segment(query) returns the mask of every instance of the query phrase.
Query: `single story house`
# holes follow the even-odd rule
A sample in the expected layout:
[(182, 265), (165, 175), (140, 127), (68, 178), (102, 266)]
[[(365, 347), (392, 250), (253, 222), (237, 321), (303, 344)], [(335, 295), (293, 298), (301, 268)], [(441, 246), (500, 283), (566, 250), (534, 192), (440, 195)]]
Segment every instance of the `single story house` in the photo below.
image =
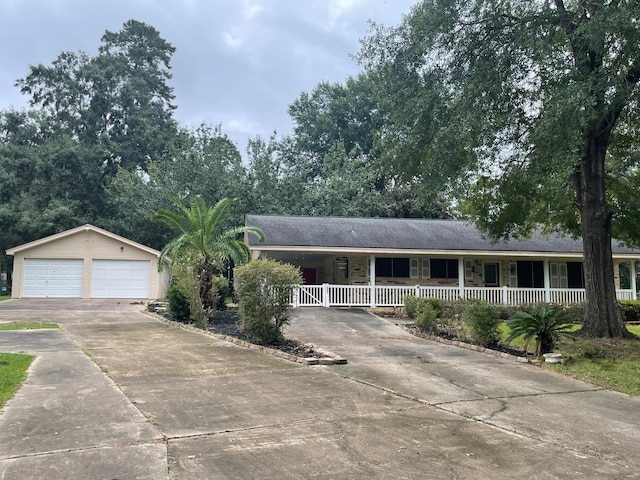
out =
[(5, 253), (14, 256), (12, 298), (108, 298), (161, 299), (165, 297), (169, 278), (168, 270), (158, 271), (159, 251), (94, 226), (88, 224), (9, 249)]
[[(462, 298), (480, 298), (490, 302), (515, 305), (526, 303), (550, 302), (567, 304), (584, 301), (584, 281), (582, 263), (582, 240), (562, 236), (534, 233), (529, 239), (494, 242), (488, 239), (471, 223), (457, 220), (247, 215), (245, 224), (262, 229), (267, 240), (263, 243), (250, 236), (246, 238), (254, 258), (267, 257), (293, 264), (301, 268), (304, 284), (297, 291), (294, 305), (351, 306), (400, 306), (407, 294), (451, 300)], [(640, 250), (628, 248), (614, 240), (613, 249), (617, 294), (620, 299), (636, 299), (635, 261), (640, 260)]]

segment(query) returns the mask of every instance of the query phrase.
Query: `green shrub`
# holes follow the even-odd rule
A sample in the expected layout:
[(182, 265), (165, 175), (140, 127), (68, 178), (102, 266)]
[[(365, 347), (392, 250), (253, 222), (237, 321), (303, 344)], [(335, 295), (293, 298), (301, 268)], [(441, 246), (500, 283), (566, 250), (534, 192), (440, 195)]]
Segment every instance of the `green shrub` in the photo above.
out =
[(640, 322), (640, 300), (625, 300), (619, 302), (623, 321), (628, 322)]
[(453, 321), (461, 321), (463, 315), (464, 309), (468, 306), (468, 302), (464, 300), (457, 300), (455, 301), (448, 301), (443, 304), (442, 318)]
[(497, 343), (499, 338), (499, 332), (498, 330), (500, 321), (495, 307), (485, 302), (474, 302), (466, 307), (463, 314), (463, 321), (465, 329), (473, 341), (487, 347), (491, 346)]
[(431, 307), (434, 311), (435, 312), (436, 318), (440, 318), (442, 316), (443, 310), (443, 301), (437, 298), (433, 298), (429, 297), (424, 299), (424, 302)]
[(167, 297), (169, 312), (176, 320), (183, 321), (188, 320), (190, 317), (189, 301), (187, 297), (176, 284), (172, 284), (167, 291)]
[(212, 287), (210, 291), (212, 305), (215, 305), (215, 310), (225, 310), (226, 308), (225, 298), (229, 295), (229, 286), (228, 281), (225, 277), (221, 276), (215, 276), (211, 277)]
[[(621, 300), (619, 303), (622, 319), (624, 322), (640, 322), (640, 300)], [(565, 314), (575, 323), (582, 323), (584, 316), (584, 303), (578, 303), (576, 304), (572, 304), (564, 307)]]
[(429, 332), (434, 332), (438, 326), (436, 321), (438, 317), (437, 313), (430, 303), (426, 302), (422, 305), (415, 318), (415, 323), (416, 327), (424, 331)]
[(419, 314), (424, 308), (431, 308), (435, 313), (436, 318), (440, 318), (443, 311), (443, 302), (437, 298), (427, 298), (417, 297), (414, 295), (408, 295), (403, 298), (405, 308), (405, 312), (408, 317), (415, 320)]
[(239, 311), (242, 330), (255, 341), (264, 344), (273, 344), (283, 339), (282, 329), (290, 322), (291, 298), (294, 286), (302, 283), (302, 277), (298, 268), (292, 265), (284, 264), (268, 259), (259, 259), (236, 268), (234, 272), (235, 288), (238, 298)]
[(419, 298), (414, 295), (408, 295), (403, 298), (405, 313), (410, 319), (415, 319), (418, 312), (418, 307), (419, 301), (418, 303)]
[(522, 336), (525, 342), (524, 349), (526, 353), (530, 341), (534, 339), (536, 343), (536, 347), (535, 351), (537, 356), (552, 351), (559, 332), (567, 329), (573, 324), (572, 320), (567, 315), (563, 307), (559, 306), (543, 305), (533, 306), (531, 313), (523, 311), (518, 311), (506, 322), (510, 330), (510, 334), (506, 340), (509, 343), (518, 337)]
[(575, 304), (571, 304), (564, 307), (565, 315), (575, 323), (582, 323), (584, 316), (584, 303), (577, 303)]

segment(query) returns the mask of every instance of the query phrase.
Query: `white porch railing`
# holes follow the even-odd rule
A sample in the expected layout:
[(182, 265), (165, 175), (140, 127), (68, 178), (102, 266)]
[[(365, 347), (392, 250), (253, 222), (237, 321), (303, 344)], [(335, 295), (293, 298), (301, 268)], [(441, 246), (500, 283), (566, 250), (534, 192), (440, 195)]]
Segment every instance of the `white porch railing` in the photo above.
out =
[[(376, 285), (373, 289), (368, 285), (300, 285), (295, 288), (292, 300), (293, 307), (319, 306), (324, 307), (399, 307), (404, 305), (404, 296), (411, 295), (426, 298), (438, 298), (444, 301), (453, 301), (461, 298), (468, 299), (480, 299), (490, 303), (514, 306), (525, 304), (542, 303), (548, 302), (566, 305), (585, 301), (585, 289), (563, 289), (553, 288), (548, 290), (541, 288), (481, 287), (435, 286), (386, 286)], [(634, 294), (632, 290), (617, 290), (616, 295), (619, 300), (634, 300)]]

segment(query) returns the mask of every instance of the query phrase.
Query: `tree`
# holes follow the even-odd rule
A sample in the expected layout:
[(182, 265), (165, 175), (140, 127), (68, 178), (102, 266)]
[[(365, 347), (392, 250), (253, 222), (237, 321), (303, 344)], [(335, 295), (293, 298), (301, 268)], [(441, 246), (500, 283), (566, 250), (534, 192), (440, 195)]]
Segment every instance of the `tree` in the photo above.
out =
[(310, 93), (303, 92), (289, 107), (289, 113), (295, 124), (293, 134), (281, 144), (282, 157), (290, 175), (296, 176), (307, 186), (305, 190), (307, 214), (326, 215), (416, 217), (447, 217), (450, 213), (435, 200), (443, 200), (438, 190), (425, 190), (413, 179), (401, 180), (380, 162), (380, 152), (376, 138), (384, 128), (385, 116), (375, 95), (375, 85), (367, 74), (361, 74), (356, 77), (350, 77), (343, 83), (320, 82)]
[(3, 252), (8, 247), (27, 242), (93, 221), (104, 206), (101, 171), (99, 167), (101, 153), (95, 149), (85, 147), (66, 134), (51, 132), (48, 121), (35, 111), (29, 112), (6, 111), (0, 113), (0, 218), (0, 246)]
[(184, 199), (198, 195), (208, 205), (214, 205), (224, 198), (237, 198), (242, 199), (233, 203), (230, 212), (234, 224), (241, 224), (244, 220), (240, 212), (246, 211), (246, 191), (247, 173), (239, 152), (231, 140), (221, 130), (220, 126), (213, 127), (202, 125), (192, 131), (183, 128), (174, 143), (158, 158), (148, 162), (145, 170), (141, 169), (131, 172), (121, 168), (106, 189), (111, 209), (102, 221), (110, 230), (145, 244), (159, 249), (170, 240), (167, 230), (159, 224), (152, 224), (148, 221), (157, 210), (171, 206), (171, 198)]
[[(250, 260), (249, 248), (239, 236), (246, 233), (255, 235), (264, 242), (264, 235), (260, 229), (248, 226), (226, 228), (231, 205), (235, 201), (227, 198), (220, 200), (214, 207), (207, 207), (203, 199), (199, 197), (192, 197), (188, 207), (178, 200), (173, 199), (180, 212), (164, 209), (158, 210), (152, 219), (165, 223), (178, 235), (163, 248), (160, 258), (160, 266), (168, 258), (174, 273), (178, 272), (190, 287), (187, 293), (192, 299), (199, 298), (199, 305), (190, 301), (191, 313), (201, 322), (205, 322), (207, 313), (216, 307), (212, 297), (213, 275), (226, 272), (229, 262), (239, 265)], [(194, 310), (195, 305), (200, 307)]]
[(54, 132), (65, 132), (84, 145), (100, 146), (104, 154), (104, 175), (115, 176), (118, 165), (133, 172), (136, 168), (145, 168), (148, 160), (157, 158), (173, 140), (176, 134), (176, 124), (173, 118), (173, 90), (166, 82), (171, 78), (170, 61), (175, 48), (161, 37), (156, 29), (142, 22), (128, 20), (120, 32), (105, 31), (97, 56), (91, 57), (85, 53), (62, 52), (50, 66), (39, 65), (31, 67), (28, 75), (16, 82), (22, 93), (30, 96), (30, 106), (39, 108), (50, 120)]
[(386, 160), (405, 175), (436, 185), (471, 186), (466, 193), (466, 211), (485, 230), (496, 238), (527, 234), (539, 226), (583, 235), (586, 300), (582, 332), (593, 337), (622, 337), (628, 335), (616, 302), (610, 239), (616, 220), (611, 197), (621, 190), (608, 189), (607, 174), (612, 165), (609, 154), (615, 146), (624, 162), (623, 172), (637, 171), (637, 158), (622, 140), (626, 133), (637, 131), (640, 105), (640, 4), (632, 0), (556, 0), (552, 1), (487, 0), (426, 0), (415, 6), (400, 26), (386, 30), (376, 26), (364, 43), (359, 57), (378, 86), (378, 98), (389, 119), (381, 136)]

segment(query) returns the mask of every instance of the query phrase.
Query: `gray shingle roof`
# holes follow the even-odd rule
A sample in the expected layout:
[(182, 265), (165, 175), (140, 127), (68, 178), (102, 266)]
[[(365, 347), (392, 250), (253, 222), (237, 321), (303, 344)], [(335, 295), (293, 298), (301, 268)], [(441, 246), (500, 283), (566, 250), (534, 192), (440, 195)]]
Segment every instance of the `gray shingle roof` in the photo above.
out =
[[(246, 224), (262, 229), (266, 237), (265, 247), (322, 247), (401, 249), (468, 251), (496, 251), (576, 253), (582, 252), (582, 243), (580, 239), (552, 235), (547, 237), (535, 232), (530, 239), (493, 242), (483, 236), (473, 224), (459, 220), (335, 217), (288, 216), (268, 215), (246, 215)], [(614, 241), (613, 248), (614, 253), (623, 253), (639, 254), (640, 251), (623, 247)], [(250, 236), (250, 246), (256, 246), (258, 242), (255, 236)]]

